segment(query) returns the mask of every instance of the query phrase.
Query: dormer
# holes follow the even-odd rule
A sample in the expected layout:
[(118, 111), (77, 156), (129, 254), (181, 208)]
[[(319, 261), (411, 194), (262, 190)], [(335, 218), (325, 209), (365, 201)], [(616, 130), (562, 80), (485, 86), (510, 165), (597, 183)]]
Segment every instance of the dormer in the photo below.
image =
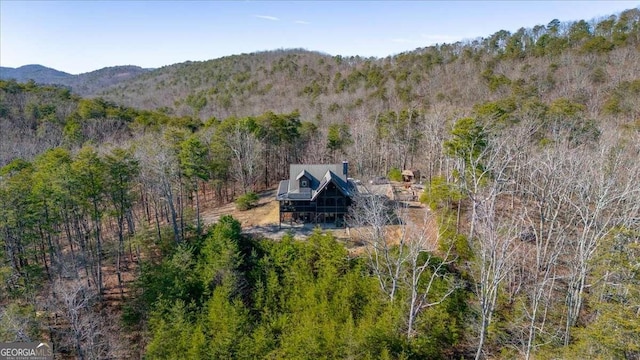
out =
[(312, 176), (305, 170), (303, 170), (296, 178), (297, 182), (298, 180), (299, 189), (310, 188), (312, 184)]
[(299, 179), (299, 187), (302, 188), (309, 188), (310, 186), (310, 181), (306, 176), (305, 178), (304, 176)]

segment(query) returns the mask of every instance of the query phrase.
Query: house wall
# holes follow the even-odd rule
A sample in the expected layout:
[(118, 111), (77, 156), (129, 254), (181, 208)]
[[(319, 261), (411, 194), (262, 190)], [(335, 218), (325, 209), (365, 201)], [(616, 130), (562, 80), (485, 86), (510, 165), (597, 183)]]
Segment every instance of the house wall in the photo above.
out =
[(292, 221), (299, 221), (313, 223), (331, 223), (344, 220), (346, 214), (351, 203), (351, 199), (343, 194), (332, 182), (318, 195), (315, 201), (280, 201), (280, 216), (281, 222)]

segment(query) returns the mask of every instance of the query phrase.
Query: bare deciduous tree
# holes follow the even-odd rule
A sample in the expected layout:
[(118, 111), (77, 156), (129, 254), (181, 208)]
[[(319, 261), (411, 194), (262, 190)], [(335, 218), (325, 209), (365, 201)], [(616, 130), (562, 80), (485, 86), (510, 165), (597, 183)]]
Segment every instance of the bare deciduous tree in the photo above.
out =
[(574, 154), (573, 163), (576, 166), (571, 173), (573, 189), (569, 202), (576, 215), (575, 222), (575, 235), (568, 244), (571, 260), (569, 270), (567, 297), (567, 315), (565, 333), (565, 345), (569, 345), (571, 329), (576, 323), (583, 305), (585, 290), (588, 286), (588, 277), (591, 271), (591, 260), (597, 250), (600, 239), (606, 236), (617, 226), (624, 226), (634, 219), (629, 218), (629, 205), (633, 206), (632, 197), (639, 191), (637, 167), (635, 164), (637, 160), (625, 156), (621, 147), (608, 142), (602, 144), (597, 151), (588, 151), (588, 149), (580, 149)]
[(53, 284), (53, 294), (46, 306), (50, 313), (54, 314), (54, 323), (50, 325), (52, 331), (60, 341), (59, 346), (63, 348), (67, 347), (72, 348), (75, 356), (80, 359), (101, 359), (118, 357), (123, 346), (123, 339), (119, 339), (117, 329), (110, 316), (101, 312), (96, 304), (98, 297), (96, 289), (87, 286), (85, 282), (80, 279), (58, 279)]
[(150, 190), (156, 204), (156, 223), (159, 227), (160, 220), (158, 216), (158, 203), (163, 202), (169, 207), (174, 236), (176, 242), (181, 242), (181, 235), (176, 204), (174, 184), (179, 175), (179, 170), (178, 161), (174, 153), (166, 145), (157, 143), (151, 136), (140, 139), (140, 145), (136, 148), (135, 157), (140, 165), (141, 170), (140, 175), (140, 179), (146, 188)]
[(259, 176), (262, 156), (263, 146), (261, 142), (251, 133), (245, 129), (241, 129), (240, 124), (236, 124), (235, 128), (226, 136), (226, 144), (232, 152), (233, 162), (230, 171), (235, 180), (241, 184), (244, 192), (252, 190)]
[(477, 214), (477, 238), (472, 242), (475, 256), (473, 267), (475, 267), (475, 291), (479, 301), (481, 318), (478, 345), (475, 358), (480, 359), (483, 353), (483, 349), (489, 327), (492, 322), (494, 313), (496, 309), (498, 296), (504, 281), (512, 270), (514, 265), (513, 260), (515, 255), (518, 251), (520, 244), (518, 237), (521, 226), (516, 220), (500, 217), (497, 213), (498, 190), (492, 190), (490, 196), (478, 204)]
[[(427, 210), (422, 224), (408, 223), (410, 240), (408, 244), (408, 275), (406, 281), (409, 289), (410, 297), (407, 320), (407, 337), (413, 337), (415, 320), (421, 311), (439, 304), (446, 300), (458, 287), (453, 276), (445, 274), (446, 268), (456, 260), (452, 253), (453, 243), (449, 244), (441, 258), (435, 256), (439, 242), (439, 236), (434, 239), (434, 234), (429, 232), (432, 227), (430, 223), (431, 217)], [(445, 291), (434, 295), (433, 288), (437, 281), (446, 281)], [(444, 232), (440, 229), (439, 233)]]
[(351, 229), (357, 236), (356, 240), (364, 242), (366, 255), (369, 261), (371, 268), (378, 280), (382, 291), (388, 296), (391, 301), (395, 299), (401, 279), (404, 264), (408, 259), (409, 255), (406, 243), (406, 227), (401, 226), (398, 230), (400, 234), (396, 236), (392, 235), (393, 230), (392, 226), (399, 222), (393, 204), (382, 195), (357, 195), (354, 200), (354, 205), (350, 210), (348, 222)]
[[(419, 224), (412, 223), (405, 208), (393, 203), (384, 197), (375, 195), (358, 195), (355, 200), (355, 204), (350, 211), (349, 220), (351, 232), (356, 234), (356, 240), (364, 242), (365, 250), (370, 267), (377, 278), (382, 290), (392, 302), (396, 300), (401, 292), (408, 301), (406, 318), (407, 324), (407, 337), (414, 336), (415, 323), (418, 316), (423, 310), (440, 304), (450, 296), (458, 286), (452, 277), (445, 272), (447, 268), (455, 259), (452, 253), (452, 243), (438, 260), (435, 255), (438, 245), (438, 235), (432, 232), (430, 212), (426, 211), (423, 223)], [(433, 290), (437, 281), (445, 282), (444, 291), (437, 293)]]
[(529, 162), (525, 165), (523, 191), (524, 196), (527, 200), (522, 208), (522, 217), (527, 228), (520, 236), (520, 240), (530, 244), (525, 246), (523, 252), (524, 258), (521, 266), (526, 268), (523, 272), (523, 292), (526, 299), (522, 306), (527, 320), (526, 338), (523, 342), (523, 353), (528, 360), (537, 346), (536, 337), (539, 332), (544, 332), (548, 312), (553, 296), (553, 290), (559, 277), (558, 270), (559, 260), (564, 251), (564, 247), (569, 229), (565, 218), (568, 199), (569, 183), (559, 176), (562, 172), (568, 160), (559, 149), (550, 148), (537, 154), (533, 154)]

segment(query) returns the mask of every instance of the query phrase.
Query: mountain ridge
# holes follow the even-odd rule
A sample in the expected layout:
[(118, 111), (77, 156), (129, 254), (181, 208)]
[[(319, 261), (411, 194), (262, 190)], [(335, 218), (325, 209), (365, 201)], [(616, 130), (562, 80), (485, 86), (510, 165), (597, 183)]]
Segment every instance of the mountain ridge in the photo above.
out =
[(90, 96), (105, 88), (123, 81), (132, 79), (143, 73), (148, 72), (153, 70), (134, 65), (122, 65), (107, 67), (88, 72), (75, 75), (39, 64), (28, 64), (16, 68), (6, 67), (0, 67), (0, 79), (4, 80), (8, 80), (12, 79), (18, 82), (26, 82), (32, 80), (37, 84), (50, 85), (55, 84), (69, 87), (76, 93), (83, 96)]
[(56, 81), (65, 80), (74, 77), (74, 75), (52, 68), (39, 64), (28, 64), (16, 68), (6, 67), (0, 67), (0, 79), (10, 79), (12, 78), (19, 82), (23, 82), (32, 79), (39, 83), (54, 83), (51, 81)]

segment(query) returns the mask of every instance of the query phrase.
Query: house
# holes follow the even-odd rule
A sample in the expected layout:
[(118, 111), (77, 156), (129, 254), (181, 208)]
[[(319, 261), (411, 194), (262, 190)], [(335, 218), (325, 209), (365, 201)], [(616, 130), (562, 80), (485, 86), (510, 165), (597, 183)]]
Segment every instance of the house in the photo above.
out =
[(290, 164), (289, 180), (282, 180), (279, 185), (276, 198), (279, 203), (280, 225), (284, 222), (323, 223), (333, 223), (337, 225), (344, 225), (344, 219), (357, 188), (355, 184), (348, 179), (348, 161), (341, 164), (315, 164), (311, 165), (301, 164)]
[(420, 182), (420, 171), (418, 170), (410, 169), (406, 169), (401, 172), (403, 182), (407, 182), (416, 183)]

